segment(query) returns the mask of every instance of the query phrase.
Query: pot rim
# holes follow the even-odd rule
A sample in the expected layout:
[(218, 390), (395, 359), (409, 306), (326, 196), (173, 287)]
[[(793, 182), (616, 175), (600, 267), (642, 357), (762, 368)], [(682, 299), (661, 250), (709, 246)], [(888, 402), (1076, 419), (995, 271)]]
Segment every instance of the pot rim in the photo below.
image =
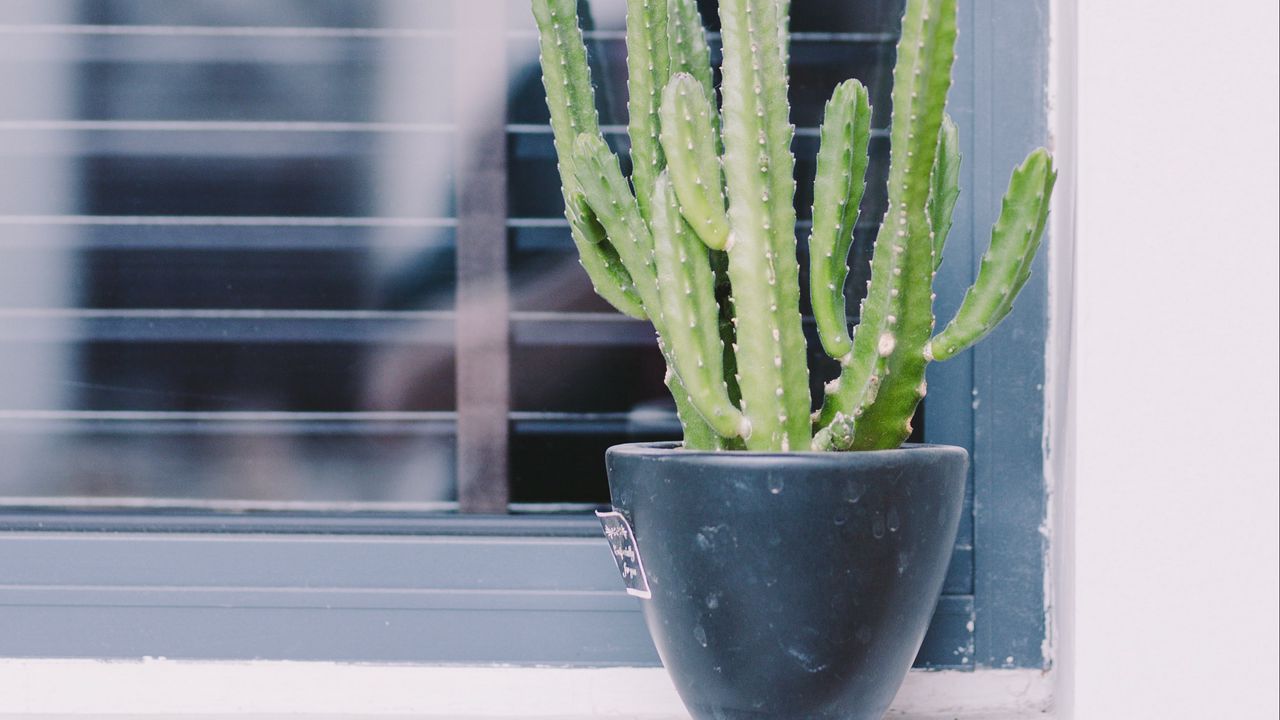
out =
[(968, 459), (968, 451), (961, 446), (929, 443), (906, 443), (895, 449), (839, 452), (833, 451), (803, 451), (787, 452), (724, 450), (683, 450), (681, 441), (661, 441), (617, 444), (607, 449), (606, 454), (639, 458), (662, 459), (729, 461), (757, 464), (784, 462), (790, 464), (855, 464), (861, 462), (902, 461), (909, 455), (922, 461), (927, 454), (938, 458), (956, 454)]

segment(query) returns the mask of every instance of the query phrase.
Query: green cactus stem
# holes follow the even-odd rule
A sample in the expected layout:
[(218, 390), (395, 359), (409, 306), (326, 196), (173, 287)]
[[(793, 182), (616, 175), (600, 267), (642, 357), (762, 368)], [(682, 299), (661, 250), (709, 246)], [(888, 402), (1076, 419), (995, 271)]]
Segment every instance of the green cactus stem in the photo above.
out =
[(930, 181), (931, 186), (927, 209), (933, 236), (935, 270), (941, 265), (944, 246), (952, 225), (954, 210), (959, 194), (959, 175), (961, 163), (958, 130), (950, 115), (944, 114), (935, 162)]
[(665, 171), (658, 177), (653, 198), (656, 267), (664, 334), (675, 369), (688, 391), (691, 402), (720, 436), (727, 438), (750, 436), (750, 424), (730, 400), (723, 367), (723, 351), (713, 277), (707, 250), (678, 212), (674, 191)]
[(933, 269), (937, 270), (942, 263), (942, 247), (947, 245), (947, 235), (951, 233), (951, 221), (956, 209), (956, 200), (960, 200), (960, 132), (950, 114), (942, 114), (942, 130), (938, 135), (938, 155), (933, 160), (933, 173), (929, 180), (929, 227), (933, 228)]
[(730, 230), (726, 212), (720, 161), (716, 153), (716, 139), (712, 121), (713, 111), (694, 76), (682, 73), (674, 75), (664, 91), (661, 109), (661, 141), (667, 161), (672, 184), (679, 199), (679, 210), (705, 244), (712, 249), (724, 250)]
[(1014, 299), (1030, 276), (1032, 262), (1037, 252), (1047, 219), (1052, 191), (1057, 175), (1048, 152), (1040, 149), (1033, 152), (1014, 172), (1002, 203), (1002, 211), (994, 227), (989, 247), (983, 257), (975, 283), (968, 290), (956, 315), (943, 331), (929, 343), (925, 353), (929, 359), (941, 361), (953, 357), (985, 336), (1011, 311)]
[(629, 0), (627, 4), (626, 32), (628, 55), (628, 131), (631, 145), (632, 179), (641, 214), (646, 220), (651, 217), (651, 197), (658, 174), (666, 166), (659, 140), (661, 94), (670, 76), (670, 62), (668, 29), (668, 0)]
[(650, 319), (657, 317), (661, 306), (656, 285), (652, 235), (642, 216), (636, 197), (631, 194), (630, 187), (621, 172), (617, 158), (599, 135), (582, 133), (575, 142), (572, 158), (575, 177), (584, 197), (614, 245), (624, 265), (633, 278), (638, 278), (635, 288)]
[[(701, 87), (709, 106), (714, 107), (716, 102), (710, 58), (710, 53), (701, 17), (697, 8), (696, 0), (669, 0), (668, 7), (670, 70), (673, 76), (682, 73), (691, 74)], [(713, 124), (718, 127), (718, 115), (713, 120)]]
[(724, 165), (729, 197), (730, 236), (727, 245), (737, 336), (737, 360), (743, 408), (754, 429), (746, 447), (755, 450), (806, 449), (810, 442), (808, 374), (804, 339), (799, 311), (798, 268), (795, 252), (794, 159), (789, 150), (794, 130), (788, 119), (789, 108), (779, 37), (776, 0), (726, 0), (720, 4), (724, 60), (722, 73)]
[(709, 109), (713, 141), (711, 145), (712, 151), (718, 160), (723, 151), (720, 132), (720, 120), (707, 38), (695, 0), (669, 0), (669, 46), (671, 57), (670, 71), (674, 76), (681, 73), (692, 75), (701, 87)]
[[(895, 448), (910, 435), (910, 418), (924, 393), (924, 347), (933, 329), (932, 282), (934, 263), (933, 233), (925, 210), (947, 93), (950, 87), (956, 29), (956, 5), (946, 0), (908, 0), (894, 75), (888, 208), (874, 244), (870, 286), (863, 304), (851, 354), (837, 381), (830, 386), (818, 422), (825, 426), (838, 415), (855, 416), (854, 449)], [(869, 403), (868, 391), (875, 390)]]
[(640, 319), (646, 317), (632, 279), (621, 263), (615, 250), (599, 231), (600, 225), (588, 208), (581, 205), (571, 163), (573, 143), (579, 133), (599, 133), (598, 118), (585, 48), (578, 25), (575, 0), (533, 0), (533, 11), (540, 34), (540, 57), (566, 209), (565, 213), (580, 260), (598, 294), (622, 313)]
[(628, 316), (642, 320), (647, 319), (641, 300), (636, 293), (632, 278), (626, 270), (612, 245), (607, 240), (607, 234), (581, 193), (566, 201), (566, 216), (570, 224), (571, 236), (579, 252), (579, 262), (593, 282), (593, 289), (616, 309)]
[(854, 441), (855, 419), (839, 412), (828, 425), (822, 428), (816, 433), (812, 444), (814, 449), (821, 449), (835, 451), (847, 451), (852, 449)]
[[(670, 367), (675, 367), (674, 351), (665, 340), (665, 324), (662, 319), (662, 302), (658, 288), (653, 238), (648, 227), (640, 215), (638, 204), (620, 170), (617, 157), (611, 152), (601, 137), (584, 133), (576, 140), (573, 157), (576, 179), (583, 191), (585, 199), (595, 211), (601, 225), (616, 244), (621, 260), (633, 277), (644, 278), (636, 286), (636, 291), (659, 336), (660, 347)], [(695, 399), (686, 387), (682, 378), (669, 370), (665, 380), (675, 399), (678, 413), (685, 433), (685, 446), (694, 449), (713, 449), (720, 447), (719, 434), (709, 427), (710, 423), (696, 408)], [(698, 352), (701, 348), (693, 348), (689, 352)]]
[(685, 449), (698, 450), (740, 449), (740, 442), (735, 439), (727, 439), (720, 436), (695, 407), (691, 396), (674, 370), (674, 361), (660, 335), (657, 342), (667, 364), (664, 382), (674, 400), (677, 416), (682, 428), (683, 440), (682, 445)]
[(820, 340), (827, 353), (838, 360), (853, 350), (849, 334), (844, 289), (849, 269), (847, 261), (864, 191), (871, 131), (871, 108), (867, 89), (854, 79), (840, 84), (827, 104), (820, 133), (821, 140), (814, 185), (813, 224), (809, 241), (811, 302)]

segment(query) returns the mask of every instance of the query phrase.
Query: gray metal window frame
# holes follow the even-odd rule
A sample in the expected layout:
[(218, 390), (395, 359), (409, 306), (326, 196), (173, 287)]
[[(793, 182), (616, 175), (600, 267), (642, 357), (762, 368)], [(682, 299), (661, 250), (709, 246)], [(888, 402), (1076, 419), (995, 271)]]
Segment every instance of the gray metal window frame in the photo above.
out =
[[(60, 509), (10, 507), (0, 514), (0, 657), (180, 658), (543, 664), (576, 666), (655, 665), (658, 661), (635, 599), (622, 594), (607, 548), (592, 517), (541, 515), (424, 516), (407, 514), (244, 513), (240, 515)], [(930, 370), (925, 439), (966, 446), (972, 454), (969, 506), (942, 601), (918, 664), (943, 668), (1045, 667), (1045, 570), (1044, 393), (1048, 295), (1046, 254), (1042, 252), (1016, 312), (978, 349)], [(1030, 148), (1047, 143), (1049, 0), (975, 0), (962, 5), (959, 59), (951, 107), (964, 137), (964, 194), (939, 282), (939, 317), (948, 318), (974, 274), (1010, 170)], [(460, 482), (477, 510), (504, 505), (506, 468), (494, 466), (495, 449), (479, 441), (464, 448)], [(485, 427), (506, 422), (505, 399), (476, 384), (481, 415), (460, 422), (461, 439), (487, 437)], [(506, 237), (491, 208), (475, 218), (475, 235)], [(482, 245), (468, 261), (484, 265), (506, 246)], [(494, 178), (481, 167), (463, 188), (482, 186)], [(490, 277), (460, 292), (488, 293)], [(485, 138), (501, 129), (477, 125), (473, 134)], [(491, 338), (480, 338), (474, 350), (481, 355)]]

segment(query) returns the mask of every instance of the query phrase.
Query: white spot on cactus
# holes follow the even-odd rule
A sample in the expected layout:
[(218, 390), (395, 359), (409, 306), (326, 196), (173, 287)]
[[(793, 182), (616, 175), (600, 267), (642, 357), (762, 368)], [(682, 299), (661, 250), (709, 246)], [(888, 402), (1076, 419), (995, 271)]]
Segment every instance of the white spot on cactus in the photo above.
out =
[(931, 342), (927, 342), (925, 346), (923, 352), (924, 359), (928, 362), (934, 362), (934, 356)]
[(885, 357), (889, 356), (894, 350), (896, 343), (896, 339), (892, 333), (886, 332), (879, 337), (877, 349), (880, 356)]
[(917, 394), (922, 398), (926, 396), (927, 392), (927, 381), (922, 380), (920, 384), (917, 388)]

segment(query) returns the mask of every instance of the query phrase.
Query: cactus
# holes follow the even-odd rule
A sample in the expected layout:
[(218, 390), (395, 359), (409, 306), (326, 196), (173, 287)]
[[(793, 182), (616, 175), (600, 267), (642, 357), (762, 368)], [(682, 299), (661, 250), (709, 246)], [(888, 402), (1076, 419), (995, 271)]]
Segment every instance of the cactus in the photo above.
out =
[(848, 257), (865, 187), (872, 113), (867, 90), (855, 79), (839, 84), (827, 105), (821, 129), (809, 254), (810, 297), (822, 349), (840, 365), (840, 376), (827, 384), (820, 407), (813, 413), (800, 308), (792, 138), (787, 97), (788, 0), (722, 0), (723, 80), (718, 113), (706, 38), (694, 0), (628, 0), (627, 25), (631, 167), (630, 183), (601, 135), (575, 0), (532, 0), (540, 37), (543, 74), (571, 235), (597, 292), (621, 312), (653, 322), (688, 449), (805, 450), (840, 451), (896, 448), (911, 434), (910, 420), (926, 391), (926, 364), (951, 358), (988, 334), (1008, 313), (1027, 278), (1043, 234), (1056, 173), (1049, 152), (1038, 148), (1015, 170), (976, 280), (946, 328), (935, 336), (933, 285), (959, 192), (959, 131), (945, 111), (956, 41), (957, 0), (906, 0), (894, 76), (888, 206), (874, 243), (870, 281), (851, 335), (844, 306)]

